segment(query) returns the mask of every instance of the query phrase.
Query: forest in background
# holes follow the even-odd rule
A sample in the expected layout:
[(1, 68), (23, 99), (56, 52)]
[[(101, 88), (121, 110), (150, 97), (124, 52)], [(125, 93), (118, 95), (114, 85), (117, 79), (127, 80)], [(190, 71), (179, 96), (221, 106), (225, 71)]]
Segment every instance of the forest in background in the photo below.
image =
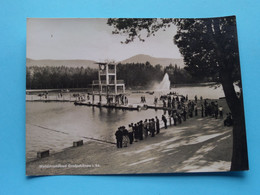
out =
[[(47, 66), (43, 67), (35, 66), (26, 67), (26, 89), (49, 89), (72, 88), (87, 88), (91, 86), (92, 80), (98, 80), (98, 71), (97, 69), (78, 67), (71, 67), (61, 66), (55, 67)], [(171, 85), (178, 84), (191, 84), (196, 83), (213, 81), (213, 78), (202, 79), (193, 76), (184, 69), (186, 68), (180, 68), (175, 65), (170, 64), (169, 66), (163, 67), (159, 64), (154, 66), (147, 62), (145, 63), (129, 63), (123, 64), (119, 63), (117, 66), (117, 79), (125, 81), (126, 88), (147, 87), (151, 87), (151, 84), (155, 82), (159, 82), (162, 80), (165, 73), (168, 73)]]

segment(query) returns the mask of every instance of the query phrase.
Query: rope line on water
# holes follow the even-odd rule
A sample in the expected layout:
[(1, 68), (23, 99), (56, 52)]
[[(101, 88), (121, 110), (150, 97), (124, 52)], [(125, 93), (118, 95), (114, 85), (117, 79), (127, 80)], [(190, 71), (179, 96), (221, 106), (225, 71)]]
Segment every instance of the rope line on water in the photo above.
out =
[[(27, 123), (27, 124), (38, 127), (44, 129), (60, 133), (68, 135), (71, 133), (64, 132), (59, 130), (53, 129), (46, 127), (34, 124), (31, 124)], [(83, 138), (92, 140), (101, 142), (106, 143), (112, 144), (116, 144), (116, 143), (108, 141), (95, 138), (88, 137), (84, 136), (79, 136)]]
[(66, 135), (70, 134), (62, 131), (61, 131), (53, 129), (52, 129), (38, 125), (34, 124), (31, 124), (27, 123), (27, 124), (38, 127), (44, 129), (56, 132), (64, 134), (68, 134)]

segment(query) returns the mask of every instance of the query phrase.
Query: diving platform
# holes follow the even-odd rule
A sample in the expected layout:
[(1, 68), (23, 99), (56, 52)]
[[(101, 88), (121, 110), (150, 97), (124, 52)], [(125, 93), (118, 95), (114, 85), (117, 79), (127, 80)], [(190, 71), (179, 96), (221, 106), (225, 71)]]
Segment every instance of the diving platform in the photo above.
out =
[[(98, 80), (93, 80), (92, 83), (92, 92), (88, 94), (86, 101), (89, 102), (87, 105), (91, 104), (92, 106), (96, 106), (96, 105), (104, 107), (124, 108), (125, 109), (134, 109), (124, 106), (128, 104), (128, 99), (125, 92), (125, 85), (124, 80), (117, 80), (117, 74), (116, 67), (117, 65), (113, 63), (108, 63), (98, 62), (100, 63), (95, 63), (99, 65), (98, 74)], [(87, 103), (82, 102), (78, 101), (80, 102), (75, 102), (75, 105), (84, 105)], [(102, 99), (105, 95), (105, 98), (106, 104), (103, 104), (103, 100)], [(95, 97), (97, 96), (99, 97), (97, 101), (96, 102)]]

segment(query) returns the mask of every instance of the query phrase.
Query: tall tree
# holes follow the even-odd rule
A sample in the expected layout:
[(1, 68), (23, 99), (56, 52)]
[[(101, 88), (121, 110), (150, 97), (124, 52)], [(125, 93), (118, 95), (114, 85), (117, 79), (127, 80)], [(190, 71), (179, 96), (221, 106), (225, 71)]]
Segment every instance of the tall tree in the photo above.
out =
[(234, 87), (234, 83), (238, 83), (239, 87), (242, 89), (237, 38), (236, 23), (236, 19), (233, 15), (232, 17), (215, 18), (207, 19), (157, 19), (153, 18), (141, 19), (136, 18), (132, 19), (108, 19), (107, 24), (114, 27), (113, 34), (125, 34), (128, 36), (124, 43), (128, 43), (137, 38), (141, 41), (144, 41), (143, 35), (147, 37), (155, 34), (158, 30), (162, 29), (164, 30), (168, 27), (173, 24), (177, 26), (177, 33), (173, 39), (174, 43), (178, 46), (181, 54), (183, 55), (186, 68), (192, 75), (199, 75), (199, 77), (211, 77), (217, 79), (222, 86), (225, 94), (226, 100), (232, 114), (234, 123), (233, 130), (233, 149), (231, 167), (231, 171), (244, 170), (248, 170), (248, 161), (246, 137), (244, 115), (242, 90), (239, 96), (237, 94)]

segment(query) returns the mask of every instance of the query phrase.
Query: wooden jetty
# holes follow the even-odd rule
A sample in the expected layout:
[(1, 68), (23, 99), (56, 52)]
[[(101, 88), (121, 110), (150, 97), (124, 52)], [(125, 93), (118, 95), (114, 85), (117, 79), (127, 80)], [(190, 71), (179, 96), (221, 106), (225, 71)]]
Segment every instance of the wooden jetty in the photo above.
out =
[(137, 111), (150, 109), (161, 110), (172, 110), (170, 111), (176, 110), (171, 108), (156, 105), (138, 104), (131, 104), (125, 105), (110, 103), (112, 104), (98, 103), (94, 103), (94, 104), (89, 101), (90, 102), (82, 101), (76, 101), (75, 100), (74, 105), (94, 107), (114, 108), (116, 109), (133, 110), (137, 110)]
[(161, 110), (174, 110), (174, 109), (166, 107), (155, 105), (147, 105), (148, 110), (149, 109), (153, 109), (158, 110), (156, 109)]
[(52, 102), (75, 102), (75, 100), (62, 100), (48, 99), (38, 99), (34, 100), (26, 100), (26, 102), (47, 102), (45, 103)]
[(85, 102), (79, 101), (75, 101), (74, 103), (75, 105), (84, 106), (102, 107), (107, 108), (111, 108), (127, 110), (135, 110), (139, 111), (142, 110), (147, 109), (147, 105), (135, 104), (131, 104), (125, 105), (110, 103), (112, 104), (97, 103)]

